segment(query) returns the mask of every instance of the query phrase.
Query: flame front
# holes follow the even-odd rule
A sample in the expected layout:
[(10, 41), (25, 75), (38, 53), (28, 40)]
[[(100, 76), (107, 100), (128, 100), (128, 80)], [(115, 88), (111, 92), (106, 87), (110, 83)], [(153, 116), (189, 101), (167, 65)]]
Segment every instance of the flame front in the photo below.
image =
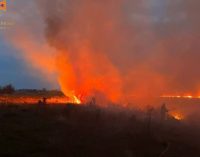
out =
[(74, 99), (74, 103), (79, 104), (81, 104), (81, 100), (79, 99), (75, 96), (73, 97)]
[(179, 121), (184, 119), (184, 117), (181, 113), (177, 112), (173, 112), (169, 114), (174, 118), (174, 119), (179, 120)]
[(70, 56), (70, 52), (59, 52), (57, 59), (57, 64), (56, 64), (58, 72), (58, 78), (61, 88), (65, 95), (71, 98), (73, 102), (80, 103), (81, 101), (79, 96), (84, 94), (83, 102), (85, 100), (89, 97), (93, 97), (95, 93), (105, 94), (107, 99), (112, 100), (110, 101), (115, 101), (119, 100), (120, 94), (121, 83), (120, 76), (116, 69), (104, 55), (100, 54), (93, 55), (90, 45), (84, 44), (86, 45), (81, 45), (76, 47), (81, 47), (76, 50), (76, 55), (74, 60), (72, 56)]
[(200, 96), (186, 95), (162, 95), (161, 98), (176, 98), (189, 99), (200, 99)]

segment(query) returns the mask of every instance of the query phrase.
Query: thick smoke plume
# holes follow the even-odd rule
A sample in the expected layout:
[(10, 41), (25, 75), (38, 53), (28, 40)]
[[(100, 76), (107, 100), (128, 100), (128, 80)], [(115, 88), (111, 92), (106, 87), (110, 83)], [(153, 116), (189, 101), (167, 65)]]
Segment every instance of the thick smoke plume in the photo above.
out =
[[(40, 69), (46, 73), (55, 73), (61, 88), (67, 96), (72, 97), (75, 95), (78, 97), (86, 97), (94, 95), (101, 95), (112, 101), (119, 101), (130, 100), (134, 97), (155, 97), (167, 94), (180, 95), (199, 95), (200, 75), (199, 70), (200, 46), (198, 38), (200, 22), (199, 17), (199, 2), (196, 0), (186, 1), (188, 0), (178, 1), (170, 0), (163, 2), (156, 0), (145, 0), (141, 1), (135, 0), (54, 0), (38, 0), (28, 2), (27, 7), (22, 13), (18, 13), (17, 21), (20, 27), (16, 30), (10, 33), (10, 37), (17, 47), (21, 49), (25, 58), (34, 66)], [(18, 6), (14, 6), (17, 13), (19, 10)]]

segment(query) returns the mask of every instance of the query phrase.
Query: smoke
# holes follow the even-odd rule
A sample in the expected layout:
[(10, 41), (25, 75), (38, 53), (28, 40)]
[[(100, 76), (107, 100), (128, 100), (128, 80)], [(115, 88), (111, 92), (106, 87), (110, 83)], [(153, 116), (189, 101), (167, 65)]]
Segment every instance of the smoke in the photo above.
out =
[[(182, 94), (199, 95), (199, 81), (200, 77), (199, 68), (200, 46), (198, 43), (200, 21), (199, 18), (199, 2), (196, 0), (186, 1), (188, 0), (178, 1), (170, 0), (163, 2), (156, 0), (83, 0), (38, 0), (34, 2), (30, 1), (26, 6), (22, 13), (15, 18), (18, 22), (19, 26), (14, 31), (9, 33), (9, 37), (17, 47), (22, 50), (24, 58), (35, 67), (48, 74), (55, 74), (61, 87), (65, 94), (71, 97), (75, 95), (79, 97), (85, 97), (101, 93), (110, 100), (115, 101), (129, 100), (134, 97), (156, 97), (165, 94)], [(19, 12), (19, 5), (14, 6), (16, 12)]]

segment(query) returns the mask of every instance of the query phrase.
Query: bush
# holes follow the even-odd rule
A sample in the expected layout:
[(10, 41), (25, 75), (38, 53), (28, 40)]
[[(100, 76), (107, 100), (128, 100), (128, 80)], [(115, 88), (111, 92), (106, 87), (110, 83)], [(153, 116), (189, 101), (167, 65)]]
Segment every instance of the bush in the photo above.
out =
[(0, 87), (0, 93), (3, 94), (11, 94), (15, 92), (15, 88), (10, 84), (2, 87)]

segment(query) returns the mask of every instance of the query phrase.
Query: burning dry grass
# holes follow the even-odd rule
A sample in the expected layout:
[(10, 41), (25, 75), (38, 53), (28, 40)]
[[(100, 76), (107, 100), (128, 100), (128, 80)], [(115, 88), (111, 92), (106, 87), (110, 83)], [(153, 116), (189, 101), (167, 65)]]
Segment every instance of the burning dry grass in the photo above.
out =
[(174, 119), (179, 120), (179, 121), (184, 120), (184, 115), (182, 113), (178, 112), (171, 112), (170, 114)]
[(64, 104), (71, 103), (78, 104), (78, 99), (75, 101), (71, 101), (71, 99), (70, 98), (63, 95), (62, 92), (58, 91), (49, 91), (31, 90), (19, 90), (12, 94), (1, 94), (0, 97), (0, 104), (15, 104), (24, 105), (28, 104), (29, 105), (33, 104), (37, 104), (40, 100), (43, 101), (42, 99), (47, 99), (47, 102), (45, 103), (52, 104)]
[[(23, 96), (12, 96), (8, 95), (10, 96), (1, 96), (0, 99), (0, 103), (3, 104), (37, 104), (40, 99), (41, 101), (42, 97), (37, 96), (39, 97)], [(70, 100), (70, 99), (64, 96), (63, 97), (57, 96), (53, 97), (51, 97), (47, 99), (49, 104), (64, 104), (72, 102)], [(75, 101), (74, 103), (76, 103)]]

